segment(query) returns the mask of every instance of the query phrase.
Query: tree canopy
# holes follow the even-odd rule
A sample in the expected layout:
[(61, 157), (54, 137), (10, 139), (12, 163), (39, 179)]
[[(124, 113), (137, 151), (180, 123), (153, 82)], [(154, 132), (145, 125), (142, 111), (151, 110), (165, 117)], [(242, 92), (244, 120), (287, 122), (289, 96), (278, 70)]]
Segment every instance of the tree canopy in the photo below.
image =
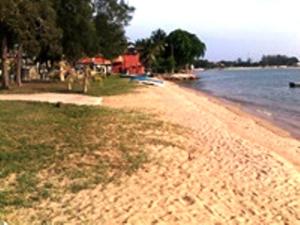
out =
[(176, 69), (179, 70), (184, 68), (189, 65), (193, 64), (194, 62), (205, 54), (206, 48), (205, 44), (195, 35), (183, 30), (176, 30), (167, 35), (163, 30), (159, 29), (153, 32), (150, 38), (142, 39), (136, 42), (137, 49), (139, 50), (142, 59), (147, 68), (160, 72), (172, 72)]
[(160, 65), (160, 62), (162, 57), (165, 52), (166, 43), (166, 39), (167, 35), (166, 34), (163, 30), (159, 29), (157, 30), (152, 32), (151, 36), (152, 37), (139, 40), (136, 43), (136, 47), (139, 52), (140, 52), (142, 61), (143, 63), (148, 69), (157, 70)]
[(95, 21), (96, 32), (98, 39), (98, 43), (100, 50), (101, 54), (107, 58), (111, 59), (119, 55), (124, 52), (127, 47), (127, 39), (125, 35), (124, 27), (128, 25), (130, 20), (132, 19), (132, 13), (134, 12), (134, 8), (126, 4), (123, 0), (119, 1), (115, 0), (98, 0), (94, 2), (96, 12)]
[[(119, 48), (123, 50), (127, 43), (124, 28), (131, 20), (134, 9), (121, 0), (30, 0), (26, 1), (22, 0), (0, 0), (0, 38), (6, 37), (11, 45), (18, 44), (22, 44), (26, 53), (37, 57), (41, 55), (43, 59), (55, 55), (64, 55), (68, 58), (76, 60), (84, 55), (89, 55), (99, 53), (99, 52), (108, 57), (114, 56), (120, 52), (115, 53), (114, 49)], [(110, 41), (114, 46), (108, 45)]]
[(20, 52), (22, 47), (23, 52), (32, 59), (42, 62), (49, 60), (59, 59), (63, 56), (73, 62), (77, 61), (80, 57), (101, 54), (108, 58), (112, 58), (122, 53), (127, 46), (127, 39), (125, 35), (125, 28), (130, 22), (134, 8), (125, 3), (123, 0), (0, 0), (0, 36), (2, 55), (2, 69), (4, 73), (3, 77), (7, 80), (7, 70), (4, 65), (7, 60), (8, 53), (18, 47)]
[(279, 66), (283, 65), (290, 66), (296, 65), (299, 61), (297, 57), (290, 57), (283, 55), (265, 55), (267, 56), (263, 56), (260, 62), (261, 65), (264, 66)]
[(250, 58), (244, 60), (240, 58), (234, 61), (222, 60), (218, 62), (213, 62), (206, 60), (201, 60), (203, 59), (196, 60), (195, 64), (194, 64), (196, 68), (203, 68), (234, 67), (257, 67), (278, 66), (298, 66), (299, 60), (298, 58), (294, 56), (278, 55), (264, 55), (260, 60), (256, 61), (255, 61)]
[(51, 48), (57, 48), (54, 50), (58, 51), (59, 49), (57, 45), (60, 37), (60, 29), (56, 25), (56, 14), (49, 1), (44, 1), (34, 0), (30, 1), (14, 0), (3, 0), (0, 4), (0, 23), (1, 31), (0, 33), (1, 41), (4, 37), (8, 39), (8, 43), (12, 46), (16, 44), (22, 45), (24, 49), (28, 54), (36, 56), (47, 43), (51, 43)]
[(176, 62), (177, 67), (181, 68), (189, 64), (193, 63), (195, 59), (197, 59), (205, 54), (206, 48), (205, 44), (195, 35), (183, 30), (178, 29), (170, 33), (167, 39), (168, 45), (171, 52), (174, 56), (174, 58)]

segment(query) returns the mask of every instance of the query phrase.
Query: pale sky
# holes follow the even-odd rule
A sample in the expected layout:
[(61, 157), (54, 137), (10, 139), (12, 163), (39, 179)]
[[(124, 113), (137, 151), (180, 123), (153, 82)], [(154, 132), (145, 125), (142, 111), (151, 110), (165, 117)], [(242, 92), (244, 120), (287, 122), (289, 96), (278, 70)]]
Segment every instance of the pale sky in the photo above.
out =
[(136, 10), (131, 24), (127, 29), (127, 36), (132, 40), (150, 36), (152, 31), (161, 28), (168, 32), (178, 28), (184, 29), (190, 32), (197, 34), (200, 39), (206, 43), (208, 50), (205, 58), (216, 61), (222, 59), (234, 60), (240, 57), (244, 59), (250, 57), (254, 59), (259, 59), (264, 54), (284, 54), (296, 56), (300, 58), (300, 0), (186, 0), (182, 1), (174, 0), (127, 0)]

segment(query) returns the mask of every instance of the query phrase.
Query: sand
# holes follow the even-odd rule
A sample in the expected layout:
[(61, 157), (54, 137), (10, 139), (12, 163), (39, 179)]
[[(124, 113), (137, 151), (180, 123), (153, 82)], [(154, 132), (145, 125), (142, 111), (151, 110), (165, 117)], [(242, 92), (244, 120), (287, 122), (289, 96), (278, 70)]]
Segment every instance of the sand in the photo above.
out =
[(49, 221), (65, 224), (138, 224), (206, 224), (210, 225), (231, 224), (289, 224), (293, 225), (300, 224), (300, 176), (299, 172), (300, 164), (300, 142), (271, 125), (266, 126), (254, 117), (242, 112), (238, 109), (224, 104), (205, 95), (168, 83), (164, 88), (152, 87), (140, 89), (134, 93), (123, 96), (104, 98), (103, 104), (110, 107), (133, 109), (153, 113), (163, 120), (181, 125), (190, 131), (189, 139), (184, 139), (188, 149), (180, 149), (172, 146), (165, 148), (154, 148), (149, 153), (153, 159), (158, 159), (159, 163), (150, 163), (130, 177), (123, 178), (120, 184), (111, 184), (103, 191), (100, 186), (93, 190), (83, 191), (76, 195), (66, 196), (57, 203), (44, 203), (33, 210), (21, 210), (15, 213), (11, 218), (21, 217), (24, 225), (36, 210), (43, 212)]

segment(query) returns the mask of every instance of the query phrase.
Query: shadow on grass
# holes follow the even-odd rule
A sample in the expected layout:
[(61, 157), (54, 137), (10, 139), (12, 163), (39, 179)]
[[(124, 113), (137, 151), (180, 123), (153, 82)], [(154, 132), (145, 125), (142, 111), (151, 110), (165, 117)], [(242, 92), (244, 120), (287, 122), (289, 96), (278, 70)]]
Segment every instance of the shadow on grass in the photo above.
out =
[[(67, 83), (63, 82), (53, 81), (32, 81), (28, 82), (24, 82), (21, 88), (14, 85), (12, 85), (10, 89), (0, 89), (0, 94), (25, 94), (46, 93), (63, 93), (67, 94), (69, 93), (82, 94), (82, 84), (76, 83), (72, 91), (67, 91)], [(91, 82), (87, 95), (94, 96), (107, 96), (118, 95), (128, 93), (132, 91), (138, 87), (135, 83), (131, 82), (127, 79), (122, 79), (118, 76), (111, 76), (100, 82)]]

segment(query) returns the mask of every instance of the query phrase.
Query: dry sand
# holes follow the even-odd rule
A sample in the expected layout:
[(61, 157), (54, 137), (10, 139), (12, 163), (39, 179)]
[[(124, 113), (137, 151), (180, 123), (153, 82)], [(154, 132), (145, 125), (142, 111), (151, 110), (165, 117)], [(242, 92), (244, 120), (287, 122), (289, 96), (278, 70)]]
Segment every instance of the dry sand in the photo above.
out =
[[(104, 98), (104, 105), (112, 107), (134, 109), (158, 114), (161, 119), (182, 125), (191, 131), (190, 139), (185, 141), (189, 150), (171, 147), (160, 149), (154, 149), (150, 153), (153, 158), (159, 159), (159, 163), (151, 163), (130, 177), (123, 178), (120, 185), (111, 184), (103, 191), (100, 186), (96, 189), (83, 191), (75, 196), (67, 196), (58, 203), (40, 205), (37, 209), (52, 222), (62, 222), (62, 224), (105, 224), (109, 225), (118, 224), (206, 224), (210, 225), (231, 224), (288, 224), (295, 225), (300, 224), (300, 176), (299, 172), (300, 164), (300, 142), (286, 135), (274, 128), (270, 129), (264, 126), (253, 117), (241, 112), (237, 109), (232, 110), (219, 102), (201, 94), (167, 83), (166, 88), (152, 88), (139, 89), (138, 92), (123, 96)], [(25, 222), (34, 211), (25, 210), (15, 213), (14, 218), (20, 214)], [(37, 221), (40, 214), (36, 214)]]

